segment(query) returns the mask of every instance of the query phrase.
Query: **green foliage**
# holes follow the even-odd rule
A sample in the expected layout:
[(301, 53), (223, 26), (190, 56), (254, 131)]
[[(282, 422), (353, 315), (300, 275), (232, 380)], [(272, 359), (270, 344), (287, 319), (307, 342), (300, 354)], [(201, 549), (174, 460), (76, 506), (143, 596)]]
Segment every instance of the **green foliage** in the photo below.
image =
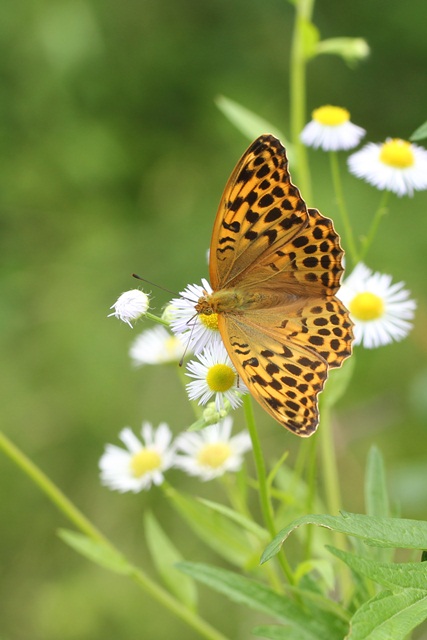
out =
[(425, 122), (416, 129), (410, 137), (411, 141), (420, 141), (427, 138), (427, 122)]
[(62, 529), (58, 532), (60, 538), (77, 552), (93, 562), (110, 571), (121, 574), (128, 575), (132, 573), (133, 569), (124, 556), (119, 553), (113, 548), (105, 544), (93, 540), (87, 536), (70, 530)]
[(175, 595), (183, 604), (192, 609), (195, 609), (197, 604), (197, 592), (194, 581), (190, 578), (186, 576), (182, 576), (175, 566), (183, 560), (182, 556), (175, 545), (162, 528), (152, 513), (147, 512), (144, 517), (146, 540), (152, 559), (158, 572), (169, 591)]

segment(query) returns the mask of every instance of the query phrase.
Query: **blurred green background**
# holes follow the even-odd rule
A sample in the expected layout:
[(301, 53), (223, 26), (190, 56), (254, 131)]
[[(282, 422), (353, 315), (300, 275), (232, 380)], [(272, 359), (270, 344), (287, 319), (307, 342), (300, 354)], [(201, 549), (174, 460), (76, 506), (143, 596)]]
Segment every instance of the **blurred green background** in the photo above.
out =
[[(289, 49), (294, 9), (286, 0), (214, 0), (44, 1), (19, 0), (2, 4), (0, 74), (1, 373), (2, 427), (105, 533), (141, 565), (151, 570), (143, 538), (142, 515), (152, 507), (187, 559), (218, 562), (214, 555), (202, 547), (157, 493), (120, 495), (99, 486), (97, 464), (106, 442), (116, 442), (119, 430), (127, 424), (138, 430), (142, 420), (167, 421), (177, 434), (193, 418), (173, 367), (132, 369), (127, 353), (143, 322), (133, 330), (106, 315), (120, 292), (134, 287), (132, 271), (175, 291), (207, 275), (205, 257), (218, 201), (229, 173), (249, 142), (216, 109), (213, 98), (224, 93), (288, 132)], [(406, 342), (372, 351), (357, 349), (355, 377), (337, 412), (336, 436), (345, 509), (363, 511), (363, 475), (366, 455), (372, 443), (379, 445), (386, 459), (392, 498), (405, 517), (425, 518), (427, 385), (426, 288), (427, 193), (412, 198), (390, 198), (390, 209), (367, 263), (407, 283), (418, 303), (415, 328)], [(4, 640), (198, 638), (122, 578), (103, 571), (73, 553), (55, 534), (57, 527), (69, 525), (5, 456), (0, 457), (0, 637)], [(367, 139), (380, 142), (387, 136), (408, 137), (427, 117), (425, 2), (318, 1), (314, 17), (323, 37), (364, 36), (373, 50), (368, 61), (352, 70), (337, 58), (324, 56), (310, 63), (308, 74), (308, 109), (329, 103), (349, 107), (354, 122), (368, 129)], [(256, 619), (202, 588), (202, 612), (232, 638), (246, 639)], [(345, 174), (345, 187), (356, 232), (363, 234), (380, 199), (380, 192)], [(310, 154), (316, 205), (326, 215), (337, 215), (325, 155), (318, 151)], [(262, 445), (270, 453), (291, 450), (291, 460), (301, 443), (260, 413)], [(170, 480), (190, 491), (211, 496), (213, 488), (171, 473)], [(152, 291), (158, 310), (168, 299), (167, 293)], [(243, 416), (236, 413), (236, 425), (243, 425)]]

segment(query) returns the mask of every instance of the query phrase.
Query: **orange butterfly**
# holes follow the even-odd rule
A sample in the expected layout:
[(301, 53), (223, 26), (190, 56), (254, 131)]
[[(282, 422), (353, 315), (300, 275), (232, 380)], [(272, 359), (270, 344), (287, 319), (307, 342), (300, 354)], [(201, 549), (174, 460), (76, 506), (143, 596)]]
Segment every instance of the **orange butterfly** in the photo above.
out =
[(291, 183), (285, 149), (273, 135), (262, 135), (252, 143), (235, 168), (225, 188), (215, 220), (210, 249), (210, 279), (213, 291), (197, 300), (196, 311), (200, 314), (217, 314), (219, 331), (228, 353), (239, 375), (255, 399), (282, 425), (299, 436), (307, 437), (316, 430), (319, 419), (317, 397), (327, 379), (329, 368), (339, 367), (350, 354), (353, 336), (348, 311), (335, 295), (340, 285), (343, 251), (331, 220), (323, 216), (315, 209), (308, 209), (297, 188)]

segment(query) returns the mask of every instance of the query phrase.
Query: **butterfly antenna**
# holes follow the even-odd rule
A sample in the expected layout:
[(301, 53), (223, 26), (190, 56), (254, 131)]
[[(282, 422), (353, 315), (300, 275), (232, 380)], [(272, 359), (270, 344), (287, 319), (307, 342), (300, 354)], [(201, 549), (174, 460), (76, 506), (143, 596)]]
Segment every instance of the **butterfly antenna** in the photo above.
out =
[(171, 294), (177, 296), (179, 296), (179, 294), (166, 288), (159, 285), (139, 276), (133, 272), (132, 277), (139, 280), (151, 285)]
[[(182, 367), (186, 354), (189, 348), (189, 344), (190, 344), (196, 322), (195, 322), (191, 325), (191, 329), (189, 337), (185, 347), (184, 352), (179, 362), (179, 367)], [(191, 324), (189, 323), (199, 314), (195, 313), (187, 322), (187, 324)]]

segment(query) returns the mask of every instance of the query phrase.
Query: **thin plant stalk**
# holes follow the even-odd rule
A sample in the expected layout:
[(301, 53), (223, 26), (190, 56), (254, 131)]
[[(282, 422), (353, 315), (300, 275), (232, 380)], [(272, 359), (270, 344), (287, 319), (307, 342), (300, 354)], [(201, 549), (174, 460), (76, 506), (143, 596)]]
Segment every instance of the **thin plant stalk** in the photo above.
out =
[(291, 137), (294, 147), (298, 177), (298, 183), (305, 200), (310, 204), (312, 200), (310, 173), (306, 148), (300, 140), (300, 134), (305, 124), (306, 116), (306, 66), (307, 60), (304, 42), (304, 36), (306, 25), (310, 23), (314, 5), (314, 0), (296, 0), (295, 7), (296, 14), (291, 46), (290, 71), (290, 125)]
[[(254, 459), (257, 475), (259, 491), (259, 497), (264, 523), (272, 538), (274, 538), (277, 532), (275, 527), (273, 511), (270, 496), (264, 460), (260, 443), (256, 426), (251, 397), (248, 393), (243, 397), (243, 401), (246, 423), (251, 439)], [(281, 552), (278, 557), (279, 562), (291, 586), (295, 583), (294, 576), (291, 568), (285, 555)]]
[(378, 208), (373, 217), (369, 231), (367, 235), (364, 239), (362, 245), (360, 260), (364, 260), (369, 249), (377, 232), (380, 222), (382, 218), (388, 211), (387, 204), (390, 192), (385, 190), (382, 195)]
[[(117, 553), (121, 553), (88, 519), (65, 495), (48, 477), (45, 473), (34, 464), (28, 457), (0, 431), (0, 450), (24, 472), (34, 483), (51, 501), (64, 516), (81, 532), (97, 543), (103, 545)], [(228, 640), (225, 636), (212, 627), (190, 609), (153, 581), (139, 568), (133, 567), (133, 571), (129, 574), (133, 581), (155, 600), (190, 626), (208, 640)]]
[(358, 262), (358, 253), (348, 212), (346, 206), (342, 186), (340, 174), (338, 157), (337, 152), (331, 151), (329, 154), (332, 179), (335, 194), (335, 198), (337, 203), (344, 229), (346, 244), (353, 266)]

